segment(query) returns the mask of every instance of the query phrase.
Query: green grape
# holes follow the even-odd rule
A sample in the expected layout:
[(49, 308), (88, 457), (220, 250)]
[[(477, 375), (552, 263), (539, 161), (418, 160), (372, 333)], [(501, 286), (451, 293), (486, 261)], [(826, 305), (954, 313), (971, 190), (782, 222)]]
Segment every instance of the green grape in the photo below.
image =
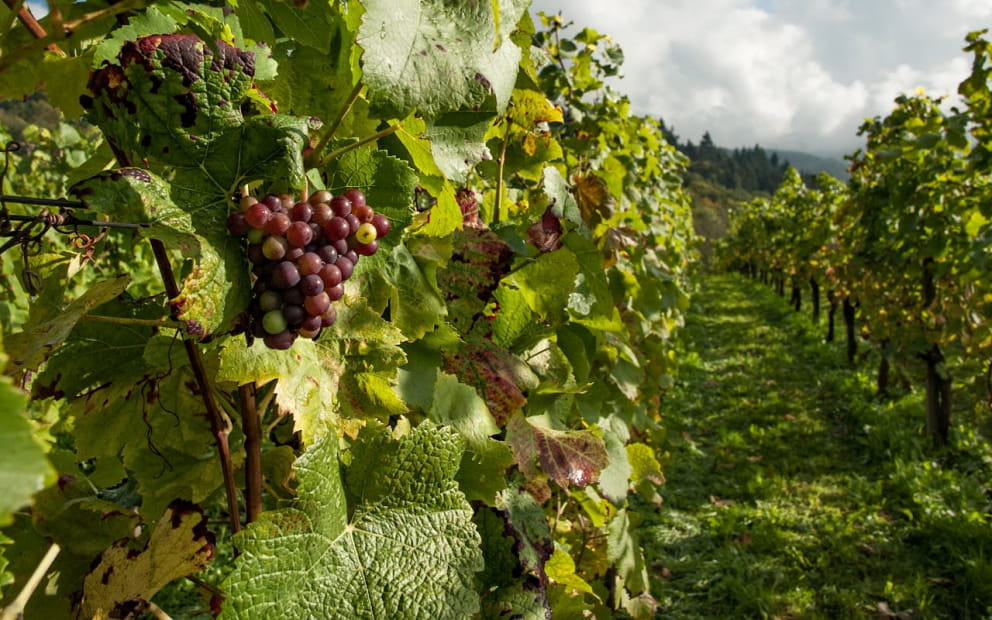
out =
[(262, 325), (264, 330), (269, 334), (273, 335), (281, 333), (287, 329), (287, 322), (281, 310), (276, 309), (265, 313), (262, 318)]

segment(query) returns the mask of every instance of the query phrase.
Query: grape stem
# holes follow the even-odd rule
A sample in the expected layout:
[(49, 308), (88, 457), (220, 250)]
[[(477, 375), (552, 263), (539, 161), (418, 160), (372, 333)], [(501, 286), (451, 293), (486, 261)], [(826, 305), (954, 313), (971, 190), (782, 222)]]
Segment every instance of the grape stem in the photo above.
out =
[(261, 423), (256, 406), (256, 386), (255, 381), (239, 386), (239, 402), (244, 436), (245, 462), (245, 484), (246, 522), (251, 523), (257, 520), (262, 510), (262, 485), (263, 481), (261, 465)]
[(360, 95), (364, 87), (363, 82), (359, 81), (355, 86), (338, 115), (325, 133), (321, 137), (318, 143), (314, 148), (312, 152), (307, 158), (307, 167), (312, 167), (310, 164), (314, 163), (326, 147)]
[[(225, 416), (220, 412), (215, 395), (211, 387), (199, 349), (193, 339), (183, 339), (183, 343), (202, 398), (206, 407), (211, 430), (216, 442), (221, 464), (227, 502), (229, 522), (233, 533), (239, 532), (241, 528), (237, 489), (234, 477), (229, 441), (230, 425), (224, 423)], [(152, 247), (169, 299), (179, 297), (180, 291), (173, 272), (164, 243), (156, 239), (151, 239)]]
[(319, 162), (317, 167), (322, 167), (326, 165), (334, 159), (348, 152), (380, 139), (388, 136), (394, 133), (403, 126), (399, 123), (390, 126), (383, 130), (363, 139), (335, 150), (330, 153)]
[(60, 546), (53, 543), (44, 556), (14, 601), (3, 610), (0, 620), (13, 620), (23, 618), (23, 615), (25, 607), (46, 573), (54, 562), (60, 551)]

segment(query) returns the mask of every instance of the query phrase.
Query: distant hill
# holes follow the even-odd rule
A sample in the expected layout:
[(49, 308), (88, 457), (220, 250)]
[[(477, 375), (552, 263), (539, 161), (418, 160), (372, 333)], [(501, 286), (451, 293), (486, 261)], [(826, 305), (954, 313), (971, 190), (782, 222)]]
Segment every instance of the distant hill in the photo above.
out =
[(780, 161), (786, 161), (795, 168), (804, 176), (817, 174), (822, 171), (842, 181), (846, 181), (849, 177), (847, 170), (848, 162), (840, 158), (827, 158), (796, 151), (768, 149), (768, 153), (775, 153)]

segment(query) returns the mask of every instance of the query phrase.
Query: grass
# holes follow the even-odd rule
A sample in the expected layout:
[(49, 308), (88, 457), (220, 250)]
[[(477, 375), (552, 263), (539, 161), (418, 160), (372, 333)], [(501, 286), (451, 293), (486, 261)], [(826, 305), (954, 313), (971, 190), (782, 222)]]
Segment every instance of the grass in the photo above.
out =
[[(952, 447), (937, 451), (923, 432), (924, 417), (921, 393), (909, 392), (887, 401), (874, 398), (872, 378), (847, 366), (841, 343), (823, 344), (824, 328), (813, 325), (767, 288), (735, 276), (706, 277), (688, 318), (678, 384), (665, 402), (663, 414), (671, 438), (661, 510), (643, 507), (642, 539), (653, 569), (652, 591), (660, 604), (660, 618), (992, 618), (992, 450), (982, 434), (989, 429), (988, 411), (971, 383), (960, 387)], [(858, 365), (871, 368), (870, 356)]]

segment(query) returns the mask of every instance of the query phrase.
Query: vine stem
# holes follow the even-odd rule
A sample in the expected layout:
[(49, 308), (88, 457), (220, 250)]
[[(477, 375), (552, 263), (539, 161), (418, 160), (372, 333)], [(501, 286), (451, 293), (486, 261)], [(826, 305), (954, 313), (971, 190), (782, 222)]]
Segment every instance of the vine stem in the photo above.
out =
[(493, 218), (493, 223), (498, 224), (500, 220), (500, 216), (503, 200), (504, 174), (508, 145), (513, 122), (507, 117), (506, 121), (507, 126), (497, 163), (498, 167), (496, 183), (496, 194)]
[(44, 576), (56, 559), (61, 549), (58, 544), (53, 543), (44, 556), (14, 601), (4, 609), (0, 620), (18, 620), (22, 618), (25, 607)]
[[(58, 33), (48, 34), (39, 24), (36, 30), (26, 26), (37, 41), (22, 46), (3, 56), (0, 60), (0, 71), (4, 71), (18, 61), (35, 53), (39, 43), (49, 49), (53, 46), (58, 49), (57, 42), (69, 38), (73, 32), (82, 27), (106, 17), (109, 17), (146, 7), (145, 0), (124, 0), (99, 10), (88, 13), (78, 19), (63, 23), (63, 30)], [(9, 6), (10, 0), (4, 0)]]
[(261, 423), (256, 406), (256, 386), (255, 381), (239, 386), (239, 401), (244, 435), (245, 463), (245, 484), (246, 522), (251, 523), (257, 520), (262, 510), (262, 486), (263, 480), (261, 466)]
[(81, 317), (82, 320), (123, 325), (129, 325), (146, 327), (174, 329), (182, 331), (185, 326), (179, 321), (152, 320), (87, 314)]
[[(244, 436), (245, 462), (245, 487), (246, 523), (256, 522), (262, 510), (262, 495), (263, 479), (261, 467), (261, 442), (262, 438), (261, 423), (257, 405), (257, 385), (255, 380), (239, 386), (239, 405), (242, 421), (242, 428)], [(246, 197), (250, 194), (248, 186), (244, 184), (241, 188), (241, 196)]]
[[(229, 441), (229, 428), (224, 423), (199, 350), (193, 339), (184, 338), (183, 343), (206, 408), (212, 433), (215, 438), (220, 458), (228, 508), (230, 525), (233, 533), (239, 532), (241, 528), (237, 489), (234, 477)], [(151, 238), (151, 244), (169, 299), (175, 299), (180, 293), (163, 241)]]
[(335, 150), (319, 161), (318, 167), (322, 167), (326, 165), (334, 159), (350, 151), (361, 147), (365, 145), (390, 135), (394, 133), (403, 126), (399, 123), (391, 126), (371, 136), (365, 138), (357, 142)]
[[(42, 39), (46, 36), (46, 32), (33, 15), (28, 7), (24, 6), (25, 4), (24, 0), (4, 0), (5, 4), (12, 10), (16, 10), (17, 14), (17, 18), (36, 39)], [(50, 51), (57, 53), (62, 56), (66, 55), (64, 51), (55, 43), (50, 43), (45, 47)]]
[(335, 133), (357, 100), (364, 87), (364, 83), (359, 81), (355, 86), (338, 115), (329, 128), (322, 136), (310, 155), (307, 159), (308, 165), (317, 159), (322, 151), (325, 149)]

